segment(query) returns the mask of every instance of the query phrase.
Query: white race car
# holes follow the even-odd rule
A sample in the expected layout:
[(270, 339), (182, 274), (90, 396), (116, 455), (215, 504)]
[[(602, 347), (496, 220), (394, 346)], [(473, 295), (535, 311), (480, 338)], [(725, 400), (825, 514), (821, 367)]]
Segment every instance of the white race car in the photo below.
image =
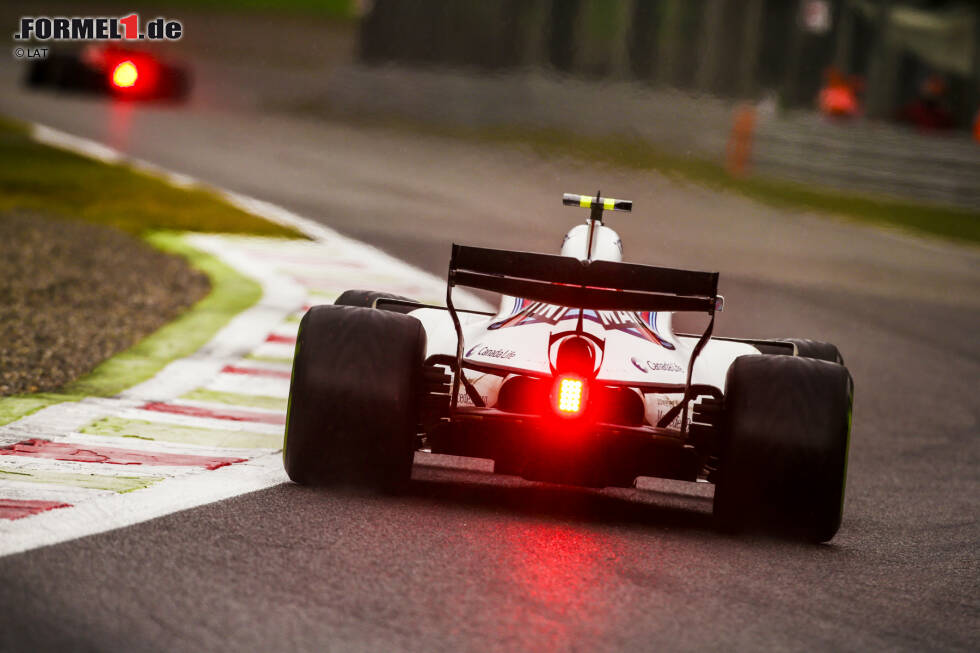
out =
[[(732, 530), (751, 525), (787, 529), (817, 542), (832, 539), (841, 522), (854, 383), (835, 345), (802, 339), (760, 340), (712, 337), (714, 318), (725, 302), (717, 293), (718, 274), (623, 263), (621, 238), (603, 222), (603, 210), (632, 210), (630, 201), (565, 194), (563, 203), (591, 209), (588, 220), (568, 231), (559, 256), (454, 245), (449, 266), (446, 307), (426, 305), (389, 294), (358, 290), (346, 291), (333, 305), (313, 306), (302, 320), (297, 338), (284, 443), (284, 466), (292, 481), (313, 485), (354, 483), (392, 490), (409, 481), (415, 450), (493, 459), (495, 472), (537, 480), (596, 487), (633, 485), (640, 475), (715, 484), (714, 514), (719, 525)], [(455, 309), (451, 291), (459, 285), (503, 294), (497, 313)], [(679, 334), (672, 330), (672, 312), (695, 311), (706, 315), (707, 329), (700, 335)]]

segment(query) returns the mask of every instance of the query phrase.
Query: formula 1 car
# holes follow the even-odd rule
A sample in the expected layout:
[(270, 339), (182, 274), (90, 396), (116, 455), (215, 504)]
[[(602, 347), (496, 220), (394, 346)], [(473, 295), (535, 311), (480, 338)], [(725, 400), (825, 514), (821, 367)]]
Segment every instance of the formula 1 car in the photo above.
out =
[[(632, 210), (632, 201), (565, 194), (564, 204), (590, 208), (590, 218), (567, 233), (559, 256), (453, 245), (448, 274), (446, 306), (430, 306), (387, 293), (347, 290), (333, 305), (313, 306), (301, 320), (295, 350), (284, 444), (284, 466), (292, 481), (313, 485), (355, 483), (392, 491), (409, 481), (415, 450), (492, 459), (495, 472), (536, 480), (595, 487), (632, 486), (640, 475), (715, 484), (714, 519), (727, 531), (760, 525), (821, 542), (833, 538), (841, 523), (853, 392), (853, 382), (835, 345), (803, 339), (764, 340), (712, 337), (715, 316), (725, 303), (717, 291), (719, 274), (623, 263), (621, 238), (603, 222), (603, 210)], [(452, 298), (457, 285), (503, 294), (498, 312), (458, 310)], [(700, 336), (673, 332), (672, 311), (703, 312), (708, 326)]]
[(47, 58), (33, 61), (28, 69), (25, 82), (29, 87), (42, 88), (106, 95), (121, 99), (140, 100), (160, 100), (183, 101), (189, 96), (191, 85), (190, 73), (185, 67), (165, 61), (144, 51), (123, 48), (113, 45), (91, 45), (77, 51), (51, 51)]

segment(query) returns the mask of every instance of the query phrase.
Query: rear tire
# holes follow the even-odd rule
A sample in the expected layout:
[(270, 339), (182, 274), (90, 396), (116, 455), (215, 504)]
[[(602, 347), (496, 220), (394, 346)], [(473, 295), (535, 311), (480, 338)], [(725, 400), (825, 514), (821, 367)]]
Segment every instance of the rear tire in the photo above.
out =
[(181, 68), (173, 68), (171, 72), (172, 80), (170, 86), (170, 98), (174, 101), (182, 103), (187, 101), (191, 93), (192, 83), (191, 75), (188, 69)]
[(839, 350), (835, 345), (830, 343), (800, 338), (780, 338), (780, 342), (792, 343), (796, 346), (798, 356), (820, 360), (835, 363), (840, 365), (844, 365), (844, 360)]
[(300, 322), (291, 380), (283, 452), (285, 469), (291, 480), (304, 485), (352, 484), (386, 490), (396, 490), (410, 479), (424, 385), (423, 375), (426, 335), (420, 321), (405, 315), (356, 307), (322, 305), (311, 308)]
[(816, 359), (773, 355), (753, 355), (738, 357), (729, 369), (726, 384), (724, 427), (727, 436), (715, 490), (714, 515), (719, 526), (726, 530), (739, 530), (749, 525), (791, 531), (815, 542), (829, 541), (839, 529), (842, 515), (853, 393), (853, 382), (847, 369), (840, 365)]
[[(379, 299), (392, 299), (414, 303), (416, 301), (411, 299), (389, 293), (365, 290), (347, 290), (338, 297), (334, 304), (341, 306), (352, 306), (370, 308), (378, 308), (377, 303)], [(407, 313), (416, 309), (416, 307), (397, 304), (383, 304), (383, 310), (400, 313)]]
[(49, 59), (37, 60), (33, 61), (29, 64), (25, 78), (25, 84), (30, 87), (39, 87), (51, 83), (53, 63), (50, 57)]

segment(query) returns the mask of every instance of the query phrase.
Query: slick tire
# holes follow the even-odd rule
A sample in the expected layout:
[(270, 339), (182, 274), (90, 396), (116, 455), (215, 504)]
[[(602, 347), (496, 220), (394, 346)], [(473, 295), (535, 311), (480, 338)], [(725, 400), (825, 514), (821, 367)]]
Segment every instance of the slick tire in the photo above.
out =
[(188, 70), (181, 68), (174, 68), (171, 74), (172, 78), (170, 86), (170, 98), (174, 101), (179, 103), (186, 102), (190, 96), (192, 85), (192, 77)]
[(32, 61), (28, 66), (25, 78), (25, 84), (30, 87), (38, 87), (50, 84), (53, 76), (53, 65), (50, 59)]
[[(338, 297), (334, 304), (342, 306), (352, 306), (370, 308), (378, 308), (377, 303), (378, 299), (393, 299), (411, 302), (415, 302), (415, 300), (389, 293), (365, 290), (347, 290)], [(394, 304), (383, 304), (383, 310), (400, 313), (407, 313), (415, 309), (416, 307)]]
[(853, 382), (847, 369), (841, 365), (811, 358), (770, 355), (753, 355), (738, 357), (729, 369), (726, 384), (724, 428), (726, 435), (715, 493), (713, 512), (717, 525), (728, 532), (750, 527), (780, 531), (816, 542), (826, 542), (835, 535), (841, 523), (853, 396)]
[(311, 308), (300, 322), (292, 373), (283, 450), (285, 471), (291, 480), (304, 485), (353, 485), (394, 492), (410, 479), (424, 383), (422, 370), (427, 337), (420, 321), (407, 315), (358, 307), (323, 305)]
[(826, 361), (842, 365), (844, 365), (844, 360), (840, 352), (836, 346), (830, 343), (800, 338), (781, 338), (779, 342), (785, 342), (794, 344), (797, 348), (798, 355), (802, 357)]

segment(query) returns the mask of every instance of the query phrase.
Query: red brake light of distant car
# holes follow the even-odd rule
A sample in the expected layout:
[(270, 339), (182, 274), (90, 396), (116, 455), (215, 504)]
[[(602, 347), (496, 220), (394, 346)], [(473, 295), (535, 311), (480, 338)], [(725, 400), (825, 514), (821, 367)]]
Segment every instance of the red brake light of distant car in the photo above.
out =
[(125, 60), (115, 65), (111, 74), (111, 81), (114, 87), (122, 89), (131, 88), (136, 84), (139, 77), (139, 72), (135, 63), (130, 60)]
[(554, 394), (554, 404), (558, 414), (568, 417), (580, 415), (585, 405), (586, 393), (587, 388), (584, 380), (578, 377), (566, 375), (562, 375), (557, 378)]

